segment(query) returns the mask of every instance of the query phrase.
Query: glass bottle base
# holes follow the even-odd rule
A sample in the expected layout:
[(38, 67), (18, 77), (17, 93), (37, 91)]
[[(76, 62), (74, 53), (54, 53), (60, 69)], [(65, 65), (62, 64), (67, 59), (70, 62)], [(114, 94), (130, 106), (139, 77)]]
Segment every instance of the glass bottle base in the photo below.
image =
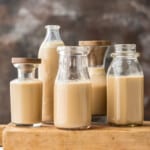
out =
[(20, 123), (13, 123), (12, 121), (11, 125), (18, 127), (40, 127), (41, 125), (41, 123), (28, 124)]
[(91, 127), (91, 125), (88, 125), (88, 126), (74, 127), (65, 127), (55, 126), (56, 128), (64, 130), (84, 130), (92, 128)]
[(140, 123), (128, 123), (124, 124), (112, 123), (108, 122), (109, 125), (119, 127), (133, 127), (142, 126), (144, 124)]

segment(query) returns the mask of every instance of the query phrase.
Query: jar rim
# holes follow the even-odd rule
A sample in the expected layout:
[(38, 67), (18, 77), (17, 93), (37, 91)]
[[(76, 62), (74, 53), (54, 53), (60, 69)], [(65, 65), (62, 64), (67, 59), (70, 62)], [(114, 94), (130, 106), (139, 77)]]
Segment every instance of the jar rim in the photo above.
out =
[(12, 57), (11, 61), (13, 64), (20, 63), (26, 63), (39, 64), (41, 63), (41, 59), (37, 58), (33, 58), (21, 57)]
[(83, 41), (78, 41), (78, 44), (81, 46), (110, 46), (111, 45), (111, 41), (109, 40), (87, 40)]
[(129, 52), (136, 52), (136, 44), (114, 44), (115, 52), (124, 52), (122, 51), (126, 52), (124, 51)]
[(78, 45), (84, 47), (89, 47), (90, 49), (95, 48), (110, 48), (114, 46), (111, 45)]
[(90, 51), (90, 47), (88, 46), (58, 46), (57, 48), (57, 52), (61, 54), (74, 55), (85, 55), (83, 54), (87, 55)]
[(60, 25), (45, 25), (46, 30), (47, 29), (51, 29), (55, 30), (60, 29)]

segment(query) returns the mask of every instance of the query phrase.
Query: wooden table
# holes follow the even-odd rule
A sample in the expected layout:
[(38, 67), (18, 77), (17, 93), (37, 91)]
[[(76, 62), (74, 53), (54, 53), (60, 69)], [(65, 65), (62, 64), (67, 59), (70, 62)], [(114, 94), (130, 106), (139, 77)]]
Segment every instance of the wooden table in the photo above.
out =
[(36, 128), (18, 127), (14, 127), (10, 125), (6, 127), (3, 133), (3, 142), (4, 150), (150, 150), (150, 122), (146, 122), (145, 121), (144, 126), (138, 127), (113, 127), (106, 125), (97, 126), (93, 126), (92, 129), (86, 130), (75, 130), (77, 131), (63, 130), (57, 129), (53, 126), (44, 126)]

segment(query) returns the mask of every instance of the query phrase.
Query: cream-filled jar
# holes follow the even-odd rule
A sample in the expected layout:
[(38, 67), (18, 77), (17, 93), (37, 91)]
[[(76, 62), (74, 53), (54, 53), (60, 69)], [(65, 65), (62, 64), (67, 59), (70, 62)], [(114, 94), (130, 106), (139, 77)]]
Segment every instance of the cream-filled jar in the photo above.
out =
[(18, 78), (11, 81), (10, 84), (10, 92), (11, 112), (11, 122), (15, 124), (16, 125), (22, 126), (35, 125), (41, 123), (42, 111), (42, 81), (39, 80), (35, 78), (35, 71), (39, 63), (40, 64), (41, 63), (41, 59), (27, 58), (12, 58), (12, 62), (15, 68), (16, 67), (18, 71)]
[(89, 77), (87, 59), (87, 55), (89, 51), (88, 48), (77, 46), (61, 46), (63, 47), (58, 47), (59, 59), (59, 67), (57, 75), (55, 82), (54, 95), (54, 124), (57, 128), (66, 129), (85, 129), (90, 127), (91, 123), (91, 96), (92, 92), (91, 83)]

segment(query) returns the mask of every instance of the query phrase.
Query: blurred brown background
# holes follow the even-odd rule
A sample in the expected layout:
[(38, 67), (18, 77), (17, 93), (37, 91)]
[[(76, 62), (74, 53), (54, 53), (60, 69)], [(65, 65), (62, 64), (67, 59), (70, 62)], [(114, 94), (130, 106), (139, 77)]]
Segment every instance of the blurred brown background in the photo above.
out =
[(59, 24), (62, 28), (61, 32), (62, 38), (65, 42), (65, 44), (77, 44), (78, 40), (107, 39), (108, 39), (116, 43), (136, 43), (138, 51), (141, 52), (141, 64), (142, 64), (145, 76), (145, 120), (150, 120), (150, 79), (149, 81), (150, 73), (150, 4), (150, 0), (92, 0), (94, 1), (86, 0), (0, 0), (0, 123), (7, 123), (10, 121), (9, 92), (9, 81), (16, 77), (16, 71), (13, 67), (10, 62), (11, 57), (18, 56), (31, 56), (36, 57), (40, 45), (44, 37), (45, 33), (44, 25), (49, 24)]

